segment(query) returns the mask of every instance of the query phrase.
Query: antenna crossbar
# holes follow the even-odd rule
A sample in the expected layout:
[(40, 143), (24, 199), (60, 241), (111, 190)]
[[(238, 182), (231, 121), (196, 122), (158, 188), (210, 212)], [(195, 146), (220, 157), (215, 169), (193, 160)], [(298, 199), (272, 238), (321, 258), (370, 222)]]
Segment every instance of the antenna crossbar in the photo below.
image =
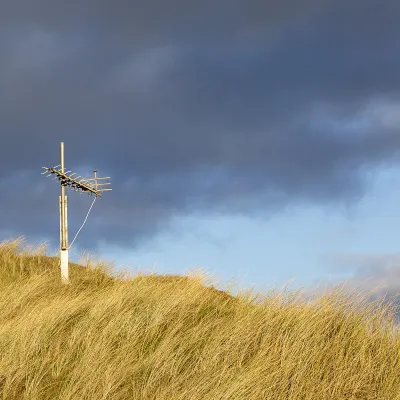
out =
[(72, 177), (77, 174), (73, 173), (69, 175), (61, 170), (54, 167), (51, 168), (43, 167), (45, 170), (42, 174), (50, 174), (46, 176), (54, 176), (60, 181), (62, 186), (66, 186), (79, 191), (88, 193), (91, 195), (93, 194), (97, 197), (101, 197), (101, 192), (106, 190), (108, 191), (113, 189), (97, 189), (98, 186), (109, 185), (112, 183), (97, 183), (97, 180), (110, 179), (109, 177), (104, 178), (78, 179), (82, 177), (80, 176)]

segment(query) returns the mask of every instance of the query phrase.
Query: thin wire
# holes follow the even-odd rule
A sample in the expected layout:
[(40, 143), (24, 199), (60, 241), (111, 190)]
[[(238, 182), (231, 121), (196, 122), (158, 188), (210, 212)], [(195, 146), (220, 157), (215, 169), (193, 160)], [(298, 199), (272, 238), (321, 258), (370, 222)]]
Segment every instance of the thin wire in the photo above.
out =
[(95, 202), (97, 197), (95, 197), (91, 205), (84, 221), (82, 225), (76, 234), (70, 246), (69, 245), (69, 249), (71, 248), (76, 238), (86, 222), (86, 221), (93, 206)]

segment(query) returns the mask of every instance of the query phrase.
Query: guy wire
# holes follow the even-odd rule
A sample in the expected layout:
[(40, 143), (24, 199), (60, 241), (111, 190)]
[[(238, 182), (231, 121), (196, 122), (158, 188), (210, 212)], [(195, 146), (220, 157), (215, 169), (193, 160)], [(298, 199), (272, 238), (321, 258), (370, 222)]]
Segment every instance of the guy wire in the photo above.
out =
[(95, 202), (97, 197), (95, 196), (93, 201), (91, 205), (84, 221), (82, 225), (79, 229), (74, 238), (70, 246), (69, 245), (69, 249), (71, 248), (76, 238), (86, 222), (90, 212)]

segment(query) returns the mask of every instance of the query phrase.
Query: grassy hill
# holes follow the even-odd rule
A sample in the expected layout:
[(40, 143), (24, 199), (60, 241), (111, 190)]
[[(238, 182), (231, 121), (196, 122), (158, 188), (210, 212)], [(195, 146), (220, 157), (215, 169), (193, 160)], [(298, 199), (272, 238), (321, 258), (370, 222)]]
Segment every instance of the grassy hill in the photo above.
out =
[(4, 399), (55, 400), (114, 399), (213, 400), (244, 399), (393, 400), (400, 399), (400, 337), (395, 332), (391, 306), (381, 302), (367, 303), (365, 294), (350, 295), (336, 289), (312, 302), (300, 302), (289, 293), (268, 293), (256, 299), (249, 293), (236, 296), (205, 286), (203, 277), (153, 276), (124, 277), (111, 274), (106, 264), (70, 265), (71, 285), (61, 285), (57, 258), (47, 257), (43, 248), (29, 249), (23, 247), (21, 240), (0, 243), (0, 392)]

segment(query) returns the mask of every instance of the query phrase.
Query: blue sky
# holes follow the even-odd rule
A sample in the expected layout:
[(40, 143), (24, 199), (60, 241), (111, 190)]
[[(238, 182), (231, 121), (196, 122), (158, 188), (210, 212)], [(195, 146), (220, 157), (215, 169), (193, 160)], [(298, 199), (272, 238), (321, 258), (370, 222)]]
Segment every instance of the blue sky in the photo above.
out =
[[(354, 203), (337, 207), (307, 206), (290, 207), (270, 218), (252, 218), (241, 216), (207, 215), (192, 215), (177, 219), (171, 230), (157, 235), (135, 251), (122, 250), (101, 245), (101, 252), (107, 259), (114, 260), (117, 270), (125, 268), (134, 273), (139, 270), (148, 273), (154, 271), (165, 274), (185, 274), (191, 269), (202, 269), (208, 274), (217, 278), (217, 287), (226, 288), (229, 281), (234, 280), (240, 288), (252, 288), (261, 292), (269, 288), (278, 289), (289, 283), (290, 288), (307, 287), (312, 289), (319, 283), (339, 283), (355, 276), (353, 283), (362, 286), (361, 278), (357, 283), (357, 271), (360, 266), (357, 257), (380, 256), (400, 256), (398, 240), (400, 232), (400, 215), (398, 206), (400, 199), (399, 168), (381, 168), (369, 174), (368, 179), (370, 187), (367, 194)], [(370, 278), (369, 288), (381, 283), (374, 280), (376, 272), (372, 272), (364, 278)], [(379, 260), (374, 264), (378, 269), (383, 260)], [(101, 201), (97, 204), (100, 212)]]

